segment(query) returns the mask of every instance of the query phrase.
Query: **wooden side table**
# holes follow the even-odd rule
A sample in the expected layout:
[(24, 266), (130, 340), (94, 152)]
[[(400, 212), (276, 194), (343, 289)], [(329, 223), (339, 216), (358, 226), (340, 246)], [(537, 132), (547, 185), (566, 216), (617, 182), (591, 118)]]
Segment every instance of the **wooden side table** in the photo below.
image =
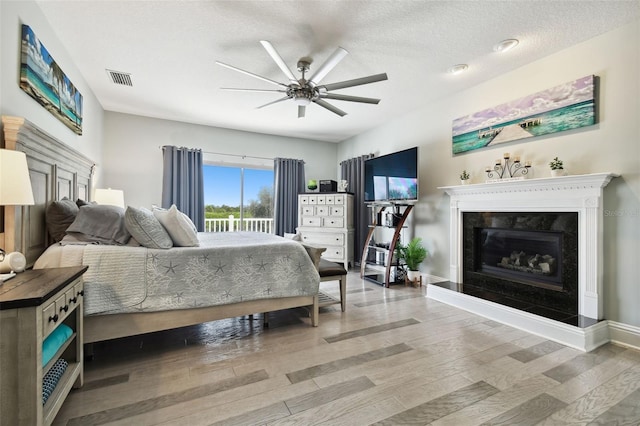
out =
[[(83, 383), (83, 288), (82, 275), (87, 270), (86, 266), (55, 268), (26, 271), (0, 285), (0, 410), (0, 425), (48, 425), (52, 423), (72, 387), (81, 387)], [(43, 365), (43, 341), (61, 324), (67, 325), (73, 332), (47, 364)], [(47, 401), (43, 405), (43, 378), (61, 357), (68, 365)]]

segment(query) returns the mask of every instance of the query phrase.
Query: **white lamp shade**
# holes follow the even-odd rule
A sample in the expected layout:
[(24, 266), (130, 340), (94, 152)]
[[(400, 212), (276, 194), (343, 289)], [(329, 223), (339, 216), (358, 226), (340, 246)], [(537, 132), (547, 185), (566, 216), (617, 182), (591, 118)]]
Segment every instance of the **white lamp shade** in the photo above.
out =
[(107, 205), (111, 205), (120, 207), (124, 208), (125, 207), (123, 191), (109, 188), (107, 189), (95, 189), (95, 195), (94, 199), (98, 204)]
[(26, 157), (25, 153), (18, 151), (4, 149), (0, 149), (0, 205), (33, 205), (34, 201), (32, 189)]

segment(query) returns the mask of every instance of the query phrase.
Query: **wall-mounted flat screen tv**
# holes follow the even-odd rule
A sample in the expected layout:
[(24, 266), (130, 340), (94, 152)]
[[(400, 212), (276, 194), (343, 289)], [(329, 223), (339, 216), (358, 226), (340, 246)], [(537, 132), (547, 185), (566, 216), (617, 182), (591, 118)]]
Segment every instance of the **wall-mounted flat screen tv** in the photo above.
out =
[(418, 148), (414, 147), (409, 149), (370, 159), (365, 161), (364, 175), (365, 177), (365, 202), (415, 203), (418, 199)]

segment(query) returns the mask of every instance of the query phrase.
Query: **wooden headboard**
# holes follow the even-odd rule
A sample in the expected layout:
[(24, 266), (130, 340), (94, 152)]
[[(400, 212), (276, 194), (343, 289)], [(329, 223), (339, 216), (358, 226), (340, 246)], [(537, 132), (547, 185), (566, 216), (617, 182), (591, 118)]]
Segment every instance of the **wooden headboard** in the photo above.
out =
[(90, 201), (91, 187), (95, 163), (86, 157), (40, 129), (22, 117), (2, 116), (3, 135), (2, 144), (3, 148), (25, 152), (31, 180), (35, 204), (31, 206), (10, 206), (4, 207), (3, 227), (0, 231), (0, 246), (7, 252), (18, 251), (24, 254), (30, 267), (52, 241), (48, 234), (45, 219), (46, 208), (51, 201), (67, 197), (73, 201), (79, 198)]

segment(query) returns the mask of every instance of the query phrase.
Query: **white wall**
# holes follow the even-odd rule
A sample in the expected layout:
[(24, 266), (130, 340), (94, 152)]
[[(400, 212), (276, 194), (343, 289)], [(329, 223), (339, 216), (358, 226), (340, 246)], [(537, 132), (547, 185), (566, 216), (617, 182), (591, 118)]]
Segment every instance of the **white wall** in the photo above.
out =
[(205, 152), (211, 152), (272, 158), (277, 157), (301, 159), (305, 161), (305, 173), (307, 178), (334, 179), (337, 174), (337, 144), (326, 142), (284, 137), (232, 130), (111, 112), (105, 112), (104, 177), (103, 186), (125, 190), (125, 203), (135, 206), (149, 206), (153, 204), (161, 205), (162, 179), (162, 145), (170, 145), (201, 149)]
[[(11, 1), (1, 0), (0, 5), (0, 114), (24, 117), (51, 135), (80, 152), (98, 164), (102, 163), (103, 129), (103, 109), (100, 104), (53, 31), (46, 19), (35, 2), (29, 0)], [(21, 30), (22, 24), (30, 25), (35, 34), (83, 96), (83, 134), (78, 136), (39, 104), (19, 87), (19, 78), (21, 54)], [(99, 181), (100, 177), (98, 173), (94, 182)]]
[[(484, 168), (506, 151), (533, 162), (533, 177), (545, 177), (549, 175), (547, 164), (555, 155), (564, 160), (566, 169), (573, 174), (612, 172), (622, 174), (605, 189), (604, 257), (605, 318), (640, 327), (640, 286), (637, 281), (640, 274), (640, 107), (640, 20), (628, 25), (464, 91), (374, 130), (357, 136), (341, 143), (338, 150), (338, 161), (369, 152), (384, 154), (417, 145), (420, 152), (420, 202), (414, 210), (415, 235), (423, 238), (432, 256), (423, 266), (423, 271), (442, 277), (449, 276), (449, 199), (436, 187), (459, 184), (459, 173), (464, 169), (470, 171), (473, 182), (484, 182)], [(596, 125), (552, 135), (490, 147), (453, 157), (451, 150), (451, 123), (456, 118), (513, 100), (590, 74), (600, 77), (598, 106), (600, 119)]]

